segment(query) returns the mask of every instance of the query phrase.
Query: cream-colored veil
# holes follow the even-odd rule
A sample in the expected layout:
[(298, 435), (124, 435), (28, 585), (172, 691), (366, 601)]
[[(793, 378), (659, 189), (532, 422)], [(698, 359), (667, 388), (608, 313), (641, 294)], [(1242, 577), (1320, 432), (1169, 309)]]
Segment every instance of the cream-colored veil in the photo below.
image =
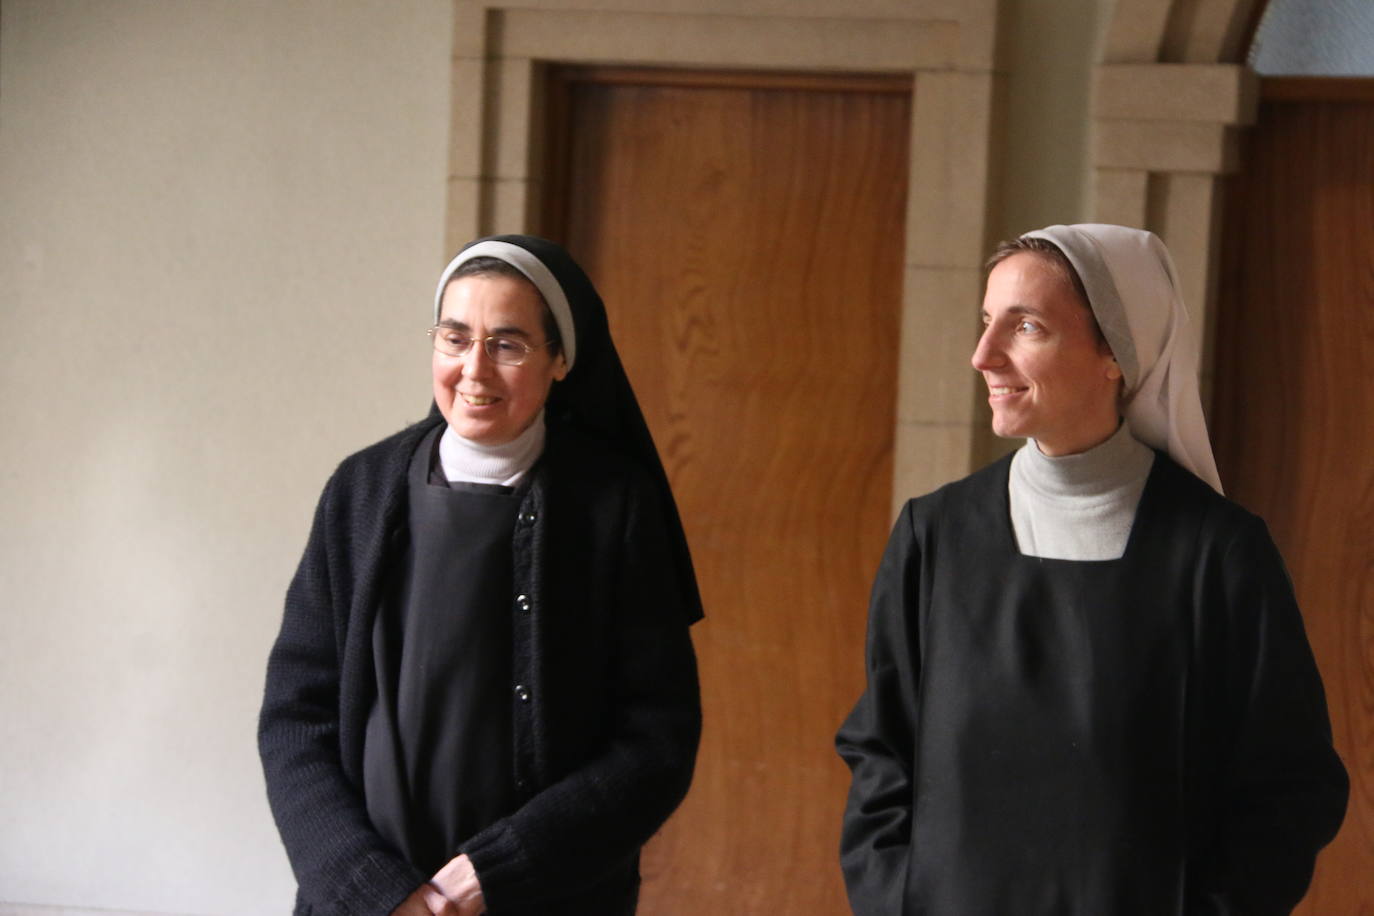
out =
[(1124, 374), (1123, 415), (1134, 436), (1143, 443), (1167, 451), (1171, 458), (1222, 493), (1201, 406), (1196, 349), (1172, 258), (1158, 237), (1147, 231), (1106, 224), (1053, 225), (1024, 235), (1049, 241), (1063, 251), (1083, 282), (1092, 310)]

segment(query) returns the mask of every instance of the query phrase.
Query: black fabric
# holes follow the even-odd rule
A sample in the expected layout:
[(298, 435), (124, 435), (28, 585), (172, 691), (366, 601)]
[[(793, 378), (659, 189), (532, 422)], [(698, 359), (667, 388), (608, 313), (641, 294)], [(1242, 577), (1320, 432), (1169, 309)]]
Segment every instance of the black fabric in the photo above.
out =
[[(474, 862), (492, 915), (620, 912), (606, 901), (634, 901), (638, 850), (680, 802), (690, 782), (700, 730), (699, 694), (681, 584), (658, 490), (637, 465), (568, 429), (553, 430), (520, 507), (512, 548), (514, 589), (531, 597), (530, 611), (513, 617), (512, 678), (530, 690), (513, 715), (514, 777), (521, 806), (460, 845)], [(371, 639), (376, 616), (407, 547), (407, 467), (423, 436), (444, 421), (433, 417), (343, 461), (324, 489), (301, 564), (288, 591), (282, 626), (269, 658), (258, 737), (271, 807), (300, 887), (296, 913), (385, 915), (429, 877), (384, 839), (369, 819), (363, 794), (363, 750), (367, 720), (377, 693)]]
[(1287, 914), (1306, 891), (1317, 851), (1333, 837), (1343, 817), (1348, 781), (1332, 746), (1322, 687), (1281, 560), (1260, 520), (1230, 503), (1161, 454), (1157, 455), (1122, 559), (1086, 562), (1025, 557), (1016, 549), (1007, 500), (1008, 459), (906, 506), (894, 530), (873, 589), (867, 650), (868, 687), (839, 732), (836, 745), (854, 773), (843, 830), (841, 858), (853, 910), (859, 914), (1025, 914)]
[(432, 431), (411, 460), (408, 490), (408, 544), (394, 600), (386, 600), (374, 624), (373, 649), (379, 692), (368, 721), (364, 750), (364, 788), (369, 815), (380, 831), (412, 864), (431, 875), (448, 862), (460, 843), (518, 807), (513, 777), (512, 711), (512, 616), (518, 609), (512, 587), (512, 541), (519, 501), (511, 487), (451, 487), (428, 482), (439, 429)]
[(565, 379), (554, 385), (546, 405), (546, 420), (550, 430), (565, 426), (604, 443), (640, 466), (653, 481), (661, 503), (661, 511), (670, 534), (670, 548), (686, 598), (682, 606), (690, 624), (704, 616), (687, 541), (663, 465), (612, 340), (605, 306), (587, 275), (565, 250), (549, 240), (527, 235), (499, 235), (476, 240), (464, 248), (486, 241), (499, 241), (521, 247), (535, 255), (552, 273), (568, 299), (576, 334), (576, 362)]

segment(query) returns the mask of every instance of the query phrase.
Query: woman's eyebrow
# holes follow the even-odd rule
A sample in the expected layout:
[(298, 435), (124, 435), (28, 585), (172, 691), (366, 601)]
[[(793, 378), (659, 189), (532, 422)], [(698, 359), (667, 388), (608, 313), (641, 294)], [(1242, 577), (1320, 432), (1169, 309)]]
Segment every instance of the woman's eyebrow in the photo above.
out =
[[(489, 329), (488, 336), (505, 336), (509, 337), (516, 336), (527, 338), (531, 336), (526, 330), (517, 326), (503, 326)], [(463, 322), (448, 317), (439, 321), (440, 326), (466, 332), (471, 332), (470, 326)]]
[[(1029, 315), (1037, 317), (1043, 317), (1044, 312), (1032, 306), (1018, 304), (1014, 304), (1004, 309), (1001, 314), (1020, 316)], [(985, 320), (990, 320), (991, 317), (986, 309), (982, 309), (980, 313)]]

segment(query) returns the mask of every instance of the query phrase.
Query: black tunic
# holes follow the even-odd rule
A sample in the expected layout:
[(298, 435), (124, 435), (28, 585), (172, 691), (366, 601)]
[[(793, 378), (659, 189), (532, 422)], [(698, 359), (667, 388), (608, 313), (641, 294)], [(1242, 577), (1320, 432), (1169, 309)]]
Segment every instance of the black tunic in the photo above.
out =
[(378, 828), (414, 866), (431, 875), (453, 858), (462, 842), (519, 807), (513, 779), (511, 614), (514, 608), (512, 540), (520, 498), (511, 487), (447, 483), (431, 476), (440, 429), (435, 429), (416, 452), (408, 475), (409, 539), (394, 597), (379, 613), (373, 629), (373, 650), (379, 688), (364, 742), (364, 787), (369, 815)]
[(1016, 548), (1007, 505), (1008, 459), (905, 507), (874, 585), (868, 645), (868, 687), (838, 735), (838, 747), (854, 772), (842, 843), (842, 861), (855, 913), (1054, 914), (1286, 913), (1306, 891), (1316, 851), (1334, 835), (1344, 813), (1346, 776), (1332, 748), (1323, 694), (1286, 574), (1263, 525), (1160, 454), (1147, 483), (1125, 552), (1117, 561), (1065, 561), (1022, 556)]

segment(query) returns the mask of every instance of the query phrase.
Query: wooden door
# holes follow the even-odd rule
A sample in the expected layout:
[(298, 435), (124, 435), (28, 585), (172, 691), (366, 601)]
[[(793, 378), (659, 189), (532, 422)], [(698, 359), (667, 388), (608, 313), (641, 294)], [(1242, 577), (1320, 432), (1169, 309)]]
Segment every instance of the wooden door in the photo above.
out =
[(567, 69), (551, 76), (550, 192), (544, 232), (561, 239), (588, 270), (607, 302), (613, 333), (672, 479), (699, 574), (708, 619), (693, 631), (701, 668), (705, 726), (694, 784), (688, 800), (646, 851), (641, 911), (649, 915), (847, 913), (838, 865), (838, 830), (849, 778), (831, 743), (834, 732), (860, 691), (867, 592), (889, 528), (911, 79), (800, 77), (645, 70)]
[(1217, 334), (1213, 427), (1219, 470), (1228, 495), (1265, 517), (1288, 564), (1325, 684), (1337, 747), (1353, 780), (1349, 807), (1341, 833), (1319, 859), (1314, 884), (1298, 913), (1339, 915), (1374, 912), (1374, 385), (1374, 80), (1266, 80), (1258, 123), (1249, 137), (1244, 167), (1228, 188)]

